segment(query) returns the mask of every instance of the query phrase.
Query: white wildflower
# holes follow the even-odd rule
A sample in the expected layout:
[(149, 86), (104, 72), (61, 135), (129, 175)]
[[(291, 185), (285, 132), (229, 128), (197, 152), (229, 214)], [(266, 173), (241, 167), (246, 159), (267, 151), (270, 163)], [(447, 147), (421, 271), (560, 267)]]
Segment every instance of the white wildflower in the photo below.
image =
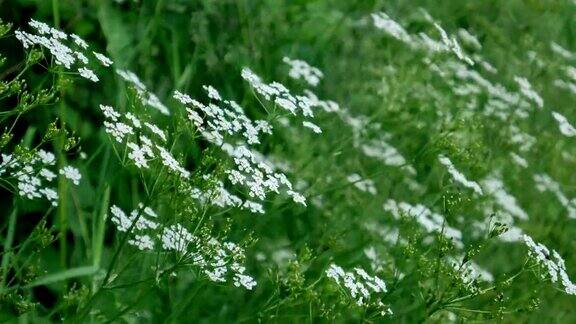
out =
[(294, 79), (303, 79), (310, 85), (314, 87), (318, 85), (324, 74), (318, 69), (301, 60), (294, 60), (287, 57), (284, 57), (282, 61), (290, 66), (289, 76)]
[(66, 166), (59, 170), (59, 173), (65, 177), (66, 178), (72, 181), (75, 185), (79, 185), (79, 181), (80, 181), (82, 177), (78, 169), (74, 167), (70, 166)]
[(572, 137), (576, 136), (576, 130), (565, 117), (559, 113), (558, 113), (554, 111), (553, 110), (552, 115), (554, 118), (558, 123), (560, 131), (562, 134), (568, 137)]
[(448, 172), (453, 178), (457, 182), (468, 188), (473, 189), (477, 194), (482, 195), (483, 191), (477, 182), (468, 180), (465, 176), (456, 169), (451, 160), (447, 157), (443, 155), (439, 155), (439, 159), (440, 163), (446, 167)]
[(93, 71), (87, 68), (81, 67), (83, 68), (79, 68), (78, 71), (82, 77), (83, 77), (94, 82), (98, 82), (99, 80), (99, 79)]
[(93, 52), (94, 55), (103, 66), (108, 67), (112, 65), (113, 63), (113, 61), (106, 56), (102, 54), (97, 52)]
[(322, 131), (320, 127), (313, 123), (308, 121), (303, 121), (303, 126), (308, 128), (312, 130), (314, 133), (318, 134), (322, 133)]

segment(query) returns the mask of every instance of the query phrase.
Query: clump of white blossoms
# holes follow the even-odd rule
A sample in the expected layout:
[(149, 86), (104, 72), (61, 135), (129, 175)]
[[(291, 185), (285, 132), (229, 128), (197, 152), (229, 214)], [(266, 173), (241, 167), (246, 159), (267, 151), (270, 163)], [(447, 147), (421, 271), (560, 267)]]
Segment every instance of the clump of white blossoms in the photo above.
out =
[(290, 66), (289, 76), (294, 79), (302, 79), (307, 82), (311, 86), (316, 87), (320, 81), (323, 77), (323, 73), (317, 68), (310, 65), (306, 62), (301, 60), (291, 59), (287, 57), (283, 57), (283, 62)]
[(528, 162), (526, 159), (519, 155), (513, 152), (510, 152), (510, 156), (511, 156), (513, 162), (519, 166), (526, 168), (528, 167)]
[[(377, 276), (371, 276), (363, 269), (358, 267), (354, 268), (354, 271), (345, 271), (339, 266), (332, 263), (326, 271), (326, 276), (336, 282), (355, 302), (359, 306), (366, 306), (370, 304), (373, 304), (379, 308), (381, 316), (392, 315), (392, 310), (386, 306), (378, 299), (379, 295), (386, 293), (387, 289), (385, 282)], [(372, 301), (376, 299), (376, 303)]]
[(263, 96), (266, 100), (271, 101), (276, 105), (293, 115), (301, 115), (304, 117), (310, 118), (314, 117), (313, 108), (320, 108), (327, 112), (334, 112), (339, 110), (339, 106), (332, 101), (328, 101), (320, 100), (315, 94), (310, 91), (305, 91), (304, 95), (293, 95), (287, 87), (278, 82), (267, 83), (263, 82), (261, 78), (248, 68), (243, 68), (241, 75), (243, 79), (247, 81), (257, 94)]
[(550, 49), (555, 53), (567, 60), (571, 60), (576, 57), (576, 54), (570, 51), (563, 47), (559, 44), (555, 42), (551, 42), (550, 45)]
[(148, 90), (144, 83), (140, 80), (136, 74), (130, 71), (126, 70), (116, 70), (116, 72), (120, 77), (133, 86), (136, 91), (139, 98), (144, 105), (149, 106), (157, 110), (161, 113), (165, 115), (170, 115), (170, 111), (168, 109), (160, 100), (155, 94)]
[(466, 55), (455, 37), (449, 35), (430, 15), (426, 13), (426, 20), (433, 24), (439, 33), (441, 37), (440, 41), (435, 40), (423, 32), (421, 32), (415, 36), (410, 34), (397, 22), (392, 19), (384, 12), (371, 13), (374, 26), (378, 29), (383, 31), (414, 49), (424, 49), (432, 53), (451, 52), (460, 60), (471, 66), (475, 64), (473, 59)]
[(541, 96), (535, 91), (530, 83), (526, 78), (520, 77), (515, 77), (514, 79), (519, 86), (520, 88), (520, 93), (535, 104), (540, 109), (544, 107), (544, 102)]
[(447, 32), (437, 23), (434, 23), (435, 28), (440, 32), (442, 42), (446, 48), (448, 50), (455, 54), (457, 58), (463, 61), (469, 65), (474, 65), (474, 61), (464, 53), (456, 38), (448, 36)]
[(157, 126), (149, 122), (142, 121), (132, 113), (119, 113), (113, 107), (105, 105), (99, 105), (106, 119), (104, 123), (106, 133), (110, 135), (112, 139), (121, 144), (125, 142), (126, 148), (130, 150), (127, 156), (139, 169), (146, 169), (150, 168), (149, 163), (157, 161), (167, 168), (171, 173), (176, 174), (185, 179), (190, 178), (190, 172), (184, 168), (164, 146), (167, 140), (166, 134)]
[[(56, 190), (49, 185), (58, 177), (54, 170), (56, 160), (53, 153), (40, 149), (32, 154), (1, 154), (0, 171), (0, 179), (6, 180), (7, 183), (16, 182), (14, 190), (20, 196), (27, 199), (37, 199), (44, 198), (54, 206), (58, 206), (58, 194)], [(81, 177), (78, 170), (70, 166), (66, 166), (59, 172), (65, 177), (73, 181), (77, 185)]]
[(465, 44), (478, 50), (482, 49), (482, 45), (476, 36), (471, 33), (468, 30), (461, 28), (458, 31), (458, 36)]
[(570, 279), (566, 271), (566, 267), (565, 262), (561, 255), (555, 250), (550, 251), (545, 245), (535, 242), (529, 235), (523, 235), (524, 242), (529, 249), (529, 256), (532, 258), (547, 271), (548, 277), (553, 283), (560, 282), (562, 285), (566, 293), (572, 295), (576, 295), (576, 286)]
[(234, 286), (252, 290), (256, 283), (254, 279), (245, 273), (246, 269), (242, 264), (245, 259), (245, 252), (243, 248), (232, 242), (221, 242), (208, 234), (194, 235), (178, 222), (165, 227), (156, 221), (158, 215), (150, 208), (140, 204), (138, 208), (127, 214), (117, 206), (111, 206), (110, 211), (113, 215), (111, 219), (119, 231), (128, 233), (132, 236), (127, 242), (141, 250), (170, 252), (171, 251), (182, 255), (186, 261), (185, 264), (199, 268), (210, 281), (222, 283), (231, 281)]
[(488, 271), (481, 267), (476, 263), (470, 260), (463, 262), (464, 257), (463, 256), (456, 258), (452, 257), (448, 257), (447, 261), (460, 276), (461, 281), (473, 290), (477, 289), (472, 284), (477, 281), (489, 282), (493, 282), (494, 278), (492, 274)]
[(347, 177), (348, 182), (352, 184), (358, 189), (361, 191), (369, 193), (373, 195), (377, 195), (377, 190), (374, 182), (370, 179), (364, 179), (358, 174), (355, 173), (348, 176)]
[(386, 165), (400, 167), (405, 170), (410, 174), (415, 174), (416, 170), (409, 164), (401, 153), (393, 146), (389, 142), (391, 135), (386, 133), (383, 133), (378, 129), (381, 134), (376, 138), (367, 138), (367, 129), (376, 128), (377, 125), (371, 124), (368, 117), (363, 115), (352, 116), (345, 108), (339, 111), (340, 117), (345, 124), (350, 127), (353, 135), (353, 146), (359, 149), (367, 156), (381, 161)]
[(568, 137), (572, 137), (576, 136), (576, 128), (574, 128), (572, 124), (568, 121), (566, 117), (559, 113), (553, 111), (552, 114), (553, 118), (558, 122), (559, 129), (562, 134)]
[(458, 171), (449, 158), (443, 155), (439, 155), (438, 159), (441, 164), (446, 167), (447, 170), (454, 180), (455, 181), (463, 185), (464, 187), (472, 189), (475, 192), (480, 195), (483, 195), (483, 191), (477, 182), (469, 180), (459, 171)]
[(373, 20), (375, 27), (379, 29), (384, 31), (393, 37), (405, 43), (410, 44), (412, 40), (411, 37), (401, 25), (389, 17), (386, 13), (382, 12), (372, 13), (371, 16)]
[(63, 175), (66, 178), (72, 181), (75, 185), (79, 185), (79, 183), (81, 179), (81, 175), (78, 169), (74, 167), (70, 166), (66, 166), (59, 170), (59, 174)]
[[(384, 135), (379, 138), (375, 139), (368, 140), (360, 145), (362, 152), (367, 156), (377, 159), (381, 161), (386, 165), (391, 166), (407, 166), (407, 162), (401, 153), (393, 146), (388, 142), (389, 136)], [(412, 167), (408, 166), (409, 172), (411, 173), (415, 172)]]
[(568, 217), (572, 219), (576, 219), (576, 199), (569, 200), (560, 188), (560, 184), (552, 179), (549, 175), (545, 174), (535, 174), (533, 177), (536, 183), (536, 187), (540, 192), (548, 191), (554, 194), (562, 205), (565, 207), (568, 212)]
[(395, 219), (399, 219), (404, 215), (412, 218), (424, 228), (429, 233), (440, 233), (445, 237), (451, 240), (457, 247), (461, 248), (465, 245), (462, 242), (462, 235), (461, 231), (449, 225), (444, 216), (434, 212), (425, 206), (420, 204), (413, 205), (405, 202), (396, 202), (395, 200), (389, 199), (383, 206), (384, 210), (390, 212)]
[(488, 194), (494, 197), (496, 203), (511, 215), (520, 219), (525, 220), (529, 218), (528, 214), (519, 206), (515, 197), (506, 191), (504, 184), (498, 175), (494, 174), (485, 179), (481, 183), (485, 189)]
[(104, 68), (110, 66), (113, 62), (107, 57), (100, 53), (88, 51), (88, 44), (81, 38), (73, 33), (69, 35), (44, 23), (32, 19), (28, 24), (35, 29), (36, 33), (30, 33), (19, 30), (15, 32), (15, 36), (22, 44), (26, 48), (34, 46), (40, 46), (47, 49), (53, 56), (56, 64), (64, 67), (70, 70), (75, 70), (83, 77), (97, 83), (99, 79), (94, 70), (89, 67), (90, 61), (89, 56), (94, 56)]
[[(260, 142), (260, 135), (272, 133), (272, 126), (265, 120), (252, 121), (245, 113), (243, 108), (233, 100), (224, 100), (215, 88), (208, 86), (204, 86), (209, 98), (216, 102), (204, 104), (183, 93), (176, 91), (173, 96), (184, 105), (188, 114), (188, 118), (204, 138), (219, 148), (230, 157), (234, 167), (225, 171), (228, 181), (233, 185), (244, 186), (248, 191), (249, 200), (243, 202), (237, 196), (231, 195), (225, 190), (223, 185), (219, 185), (217, 197), (224, 198), (224, 200), (218, 199), (224, 205), (230, 205), (247, 209), (260, 213), (264, 210), (258, 201), (264, 201), (268, 193), (273, 192), (278, 194), (281, 190), (289, 196), (297, 203), (306, 205), (304, 196), (294, 190), (292, 184), (284, 173), (276, 172), (274, 167), (265, 161), (260, 154), (249, 147)], [(194, 197), (205, 199), (213, 193), (204, 193), (195, 191)]]

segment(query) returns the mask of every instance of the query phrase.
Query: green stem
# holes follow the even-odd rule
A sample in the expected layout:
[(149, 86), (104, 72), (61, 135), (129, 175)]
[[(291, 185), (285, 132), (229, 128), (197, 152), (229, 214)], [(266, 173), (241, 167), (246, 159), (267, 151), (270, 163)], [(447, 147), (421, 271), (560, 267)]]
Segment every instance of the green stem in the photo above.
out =
[(60, 26), (60, 17), (59, 6), (60, 8), (59, 0), (52, 0), (52, 7), (54, 22), (54, 26), (57, 28), (61, 27)]

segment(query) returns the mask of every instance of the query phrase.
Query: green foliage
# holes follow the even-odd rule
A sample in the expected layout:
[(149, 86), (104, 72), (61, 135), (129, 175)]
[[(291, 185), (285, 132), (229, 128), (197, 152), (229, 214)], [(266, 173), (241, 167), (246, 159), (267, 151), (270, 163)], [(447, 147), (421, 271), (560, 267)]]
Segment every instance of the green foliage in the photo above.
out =
[[(575, 2), (571, 1), (355, 1), (215, 0), (187, 1), (134, 1), (0, 0), (0, 217), (0, 321), (28, 323), (62, 321), (84, 323), (133, 322), (457, 322), (480, 321), (535, 322), (575, 322), (570, 276), (576, 278), (576, 259), (573, 255), (576, 211), (573, 167), (576, 114), (569, 110), (576, 94)], [(301, 69), (318, 77), (319, 84), (295, 77), (288, 57), (310, 63)], [(378, 29), (377, 14), (388, 24)]]

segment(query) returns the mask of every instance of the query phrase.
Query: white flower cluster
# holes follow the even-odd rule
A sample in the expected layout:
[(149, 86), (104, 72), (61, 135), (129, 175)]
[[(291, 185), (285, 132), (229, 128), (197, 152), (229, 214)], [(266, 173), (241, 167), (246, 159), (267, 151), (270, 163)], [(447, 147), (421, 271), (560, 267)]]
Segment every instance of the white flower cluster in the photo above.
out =
[(530, 83), (527, 79), (520, 77), (515, 77), (514, 79), (519, 86), (520, 88), (520, 93), (528, 99), (535, 103), (538, 108), (543, 108), (544, 104), (544, 102), (540, 95), (535, 91)]
[(483, 195), (483, 191), (477, 182), (468, 180), (463, 174), (456, 169), (451, 160), (447, 157), (443, 155), (439, 155), (439, 160), (442, 165), (445, 166), (448, 172), (452, 177), (455, 181), (463, 185), (464, 187), (472, 189), (475, 192), (480, 195)]
[(528, 167), (528, 163), (526, 159), (519, 155), (513, 152), (510, 152), (510, 156), (511, 156), (513, 162), (519, 166), (526, 168)]
[[(263, 205), (257, 201), (245, 200), (229, 192), (222, 181), (215, 181), (214, 186), (207, 189), (201, 190), (197, 188), (189, 188), (189, 192), (192, 198), (197, 200), (204, 205), (208, 204), (222, 208), (230, 208), (234, 207), (242, 209), (247, 209), (251, 212), (257, 214), (263, 214), (265, 213)], [(204, 175), (203, 179), (210, 183), (210, 175)]]
[(547, 270), (549, 278), (553, 283), (560, 281), (566, 293), (572, 295), (576, 295), (576, 286), (570, 279), (566, 271), (565, 262), (561, 255), (554, 250), (550, 251), (545, 245), (535, 242), (529, 235), (523, 235), (524, 244), (529, 248), (529, 256), (533, 258), (536, 262), (542, 266)]
[[(57, 162), (53, 153), (40, 149), (30, 156), (25, 157), (20, 155), (8, 154), (1, 154), (2, 161), (0, 163), (0, 177), (5, 178), (8, 182), (12, 179), (16, 181), (15, 189), (21, 197), (29, 199), (35, 199), (44, 198), (54, 206), (58, 206), (58, 195), (57, 191), (49, 186), (58, 176), (52, 170)], [(66, 166), (59, 172), (77, 185), (81, 176), (76, 168), (70, 166)]]
[(286, 175), (280, 172), (275, 172), (273, 167), (247, 147), (242, 145), (234, 146), (225, 143), (222, 148), (233, 160), (237, 169), (227, 170), (228, 180), (234, 185), (242, 185), (248, 188), (248, 195), (252, 198), (256, 198), (260, 200), (265, 200), (268, 192), (280, 193), (280, 188), (284, 188), (284, 192), (293, 199), (293, 201), (302, 205), (306, 206), (306, 200), (304, 196), (294, 190), (292, 183), (289, 181)]
[(458, 31), (458, 36), (465, 44), (478, 50), (482, 49), (482, 45), (479, 41), (478, 38), (467, 30), (462, 28), (461, 27)]
[(468, 261), (464, 264), (462, 263), (463, 257), (456, 258), (448, 257), (448, 263), (460, 274), (460, 278), (464, 284), (470, 284), (476, 281), (493, 282), (494, 279), (493, 274), (481, 267), (476, 263), (472, 261)]
[(372, 13), (371, 16), (373, 20), (375, 27), (379, 29), (384, 31), (389, 34), (393, 37), (403, 42), (407, 43), (411, 43), (412, 39), (411, 37), (401, 25), (389, 17), (386, 13), (382, 12)]
[(303, 79), (311, 86), (316, 87), (320, 81), (323, 77), (323, 73), (317, 68), (310, 65), (306, 62), (302, 60), (291, 59), (287, 57), (283, 57), (283, 62), (290, 66), (289, 76), (294, 79)]
[(141, 100), (142, 104), (153, 108), (157, 110), (161, 113), (165, 115), (170, 115), (170, 111), (168, 109), (160, 100), (154, 93), (150, 92), (144, 84), (138, 77), (135, 73), (127, 70), (116, 70), (116, 73), (123, 79), (134, 87), (140, 100)]
[(73, 33), (69, 35), (44, 23), (32, 19), (28, 24), (35, 29), (36, 34), (30, 33), (19, 30), (15, 32), (15, 36), (22, 44), (26, 48), (33, 46), (41, 46), (49, 50), (55, 60), (56, 64), (63, 66), (67, 69), (72, 70), (75, 65), (79, 75), (94, 82), (100, 81), (98, 77), (93, 70), (88, 67), (90, 61), (86, 55), (93, 55), (101, 64), (106, 67), (110, 66), (113, 62), (103, 54), (95, 52), (88, 53), (88, 44), (81, 38)]
[(496, 175), (492, 175), (481, 181), (482, 186), (485, 188), (486, 192), (494, 198), (496, 203), (508, 213), (513, 216), (520, 219), (525, 220), (529, 218), (528, 214), (519, 206), (517, 202), (515, 197), (507, 192), (505, 188), (504, 184), (500, 178)]
[(81, 179), (81, 175), (78, 169), (74, 167), (70, 166), (66, 166), (59, 170), (59, 174), (72, 181), (75, 185), (79, 185), (79, 183)]
[(438, 23), (434, 23), (435, 28), (438, 30), (441, 36), (441, 40), (447, 50), (448, 50), (455, 54), (457, 58), (463, 61), (469, 65), (474, 65), (474, 61), (469, 57), (465, 55), (456, 38), (454, 37), (449, 37), (447, 33)]
[(551, 50), (562, 57), (567, 60), (571, 60), (576, 57), (576, 55), (570, 51), (560, 45), (555, 42), (551, 42), (550, 45)]
[(126, 142), (126, 146), (129, 150), (128, 157), (137, 167), (147, 169), (150, 167), (149, 162), (159, 159), (162, 165), (166, 167), (172, 173), (177, 174), (186, 179), (190, 177), (190, 172), (183, 167), (163, 145), (167, 141), (167, 137), (163, 131), (154, 124), (147, 122), (143, 122), (130, 112), (123, 114), (116, 111), (113, 107), (105, 105), (99, 105), (106, 119), (104, 122), (105, 130), (116, 142), (121, 143)]
[(561, 204), (565, 207), (568, 212), (568, 217), (572, 219), (576, 219), (576, 199), (569, 200), (566, 196), (562, 191), (559, 184), (546, 174), (536, 174), (533, 178), (536, 183), (536, 187), (540, 192), (549, 191), (555, 195)]
[(431, 53), (446, 52), (450, 52), (456, 55), (456, 57), (469, 65), (473, 65), (475, 64), (473, 59), (466, 55), (455, 37), (449, 36), (447, 32), (427, 14), (427, 20), (432, 23), (435, 28), (439, 31), (441, 37), (440, 41), (435, 40), (423, 32), (420, 33), (416, 36), (411, 35), (398, 23), (392, 19), (384, 12), (380, 12), (371, 14), (373, 20), (374, 26), (378, 29), (382, 30), (391, 36), (401, 41), (411, 47), (411, 48), (418, 49), (418, 48), (427, 50)]
[(305, 91), (305, 95), (295, 95), (291, 94), (290, 90), (282, 84), (277, 82), (273, 82), (269, 84), (263, 82), (261, 78), (248, 68), (243, 68), (241, 75), (259, 95), (261, 95), (267, 100), (273, 101), (278, 106), (294, 115), (300, 114), (305, 117), (311, 118), (314, 117), (313, 108), (320, 108), (327, 112), (333, 112), (339, 110), (338, 105), (332, 101), (324, 101), (319, 99), (315, 94), (310, 91)]
[(435, 213), (425, 206), (420, 204), (412, 205), (405, 202), (397, 202), (391, 199), (389, 199), (383, 206), (384, 210), (390, 212), (394, 218), (399, 219), (403, 214), (413, 218), (418, 223), (429, 233), (436, 232), (440, 233), (447, 238), (451, 239), (458, 248), (465, 246), (462, 242), (462, 235), (461, 231), (450, 226), (442, 215)]
[(568, 90), (571, 94), (576, 95), (576, 68), (569, 65), (564, 68), (564, 71), (568, 79), (569, 80), (564, 80), (558, 79), (554, 81), (554, 85), (559, 88), (563, 89)]
[(246, 116), (242, 107), (234, 101), (223, 100), (217, 90), (210, 86), (205, 88), (210, 98), (220, 103), (220, 106), (213, 103), (205, 105), (176, 90), (173, 97), (185, 105), (187, 110), (189, 119), (206, 139), (218, 146), (223, 145), (225, 138), (240, 134), (243, 136), (247, 143), (251, 145), (260, 143), (259, 135), (264, 134), (272, 134), (272, 127), (266, 120), (258, 120), (254, 122)]
[(381, 302), (378, 296), (387, 292), (387, 288), (385, 282), (377, 276), (371, 276), (363, 269), (355, 266), (354, 271), (348, 272), (336, 264), (331, 264), (326, 271), (326, 276), (336, 282), (341, 287), (345, 288), (347, 293), (353, 298), (358, 306), (364, 306), (376, 299), (377, 300), (376, 305), (381, 307), (381, 315), (384, 316), (392, 313), (392, 311)]
[[(353, 146), (359, 149), (366, 156), (380, 160), (386, 165), (400, 167), (408, 173), (413, 175), (416, 174), (416, 170), (409, 164), (407, 162), (401, 153), (389, 143), (391, 136), (390, 134), (384, 133), (379, 129), (377, 125), (370, 123), (368, 117), (362, 115), (352, 116), (345, 108), (339, 111), (340, 117), (345, 124), (350, 127), (353, 137)], [(367, 138), (367, 130), (373, 128), (377, 129), (380, 134), (378, 138)]]
[(367, 156), (372, 157), (381, 161), (386, 165), (391, 166), (403, 166), (407, 163), (405, 159), (402, 155), (396, 148), (389, 144), (384, 136), (380, 138), (376, 139), (368, 140), (361, 144), (361, 149), (363, 153)]
[[(212, 103), (205, 105), (178, 91), (174, 92), (174, 98), (185, 105), (190, 120), (207, 140), (217, 146), (231, 158), (234, 164), (234, 168), (226, 170), (227, 178), (232, 185), (240, 185), (248, 189), (248, 195), (252, 200), (243, 201), (235, 195), (231, 195), (225, 190), (223, 185), (219, 185), (215, 192), (211, 191), (204, 193), (196, 189), (194, 196), (204, 201), (210, 201), (210, 197), (215, 195), (216, 201), (215, 205), (232, 206), (249, 209), (253, 212), (263, 213), (262, 205), (254, 200), (264, 201), (269, 192), (280, 193), (281, 189), (297, 203), (307, 205), (304, 196), (294, 190), (292, 184), (283, 172), (275, 172), (275, 168), (264, 160), (261, 154), (250, 149), (249, 145), (261, 143), (259, 137), (262, 133), (272, 134), (272, 128), (265, 120), (258, 120), (254, 122), (246, 116), (243, 109), (235, 101), (223, 100), (217, 90), (210, 86), (203, 88), (208, 92), (208, 96), (221, 105)], [(235, 146), (226, 141), (241, 140)], [(235, 139), (234, 135), (242, 135), (240, 139)]]
[[(441, 77), (452, 87), (455, 94), (464, 97), (468, 97), (471, 102), (478, 101), (477, 96), (489, 96), (482, 113), (488, 116), (493, 116), (507, 122), (511, 116), (516, 116), (520, 118), (527, 118), (531, 109), (531, 104), (523, 96), (509, 90), (501, 84), (491, 81), (482, 76), (478, 70), (472, 69), (468, 66), (459, 62), (453, 61), (438, 64), (426, 59), (425, 62), (433, 72), (437, 73)], [(493, 68), (491, 66), (489, 72), (494, 73)], [(485, 66), (489, 63), (483, 62)]]
[(517, 127), (513, 125), (509, 127), (510, 135), (510, 142), (513, 144), (518, 145), (520, 151), (525, 152), (529, 151), (536, 142), (536, 138), (533, 136), (524, 132)]
[(111, 219), (119, 231), (126, 232), (131, 229), (132, 238), (127, 242), (141, 250), (152, 250), (156, 247), (165, 251), (173, 251), (184, 255), (191, 264), (201, 269), (208, 279), (215, 282), (227, 282), (231, 280), (236, 287), (243, 287), (251, 291), (257, 282), (250, 276), (245, 274), (246, 268), (241, 264), (245, 259), (245, 252), (240, 246), (231, 242), (221, 242), (209, 235), (195, 236), (179, 223), (163, 228), (154, 220), (159, 216), (150, 208), (141, 204), (128, 215), (116, 206), (111, 206), (110, 211), (113, 215)]
[(572, 137), (576, 136), (576, 129), (567, 119), (567, 118), (559, 113), (553, 111), (552, 114), (553, 118), (558, 122), (559, 129), (562, 134), (568, 137)]
[(348, 182), (349, 182), (355, 186), (355, 187), (361, 191), (369, 193), (373, 195), (377, 195), (377, 190), (374, 182), (370, 179), (364, 179), (358, 174), (355, 173), (348, 176), (347, 177)]

